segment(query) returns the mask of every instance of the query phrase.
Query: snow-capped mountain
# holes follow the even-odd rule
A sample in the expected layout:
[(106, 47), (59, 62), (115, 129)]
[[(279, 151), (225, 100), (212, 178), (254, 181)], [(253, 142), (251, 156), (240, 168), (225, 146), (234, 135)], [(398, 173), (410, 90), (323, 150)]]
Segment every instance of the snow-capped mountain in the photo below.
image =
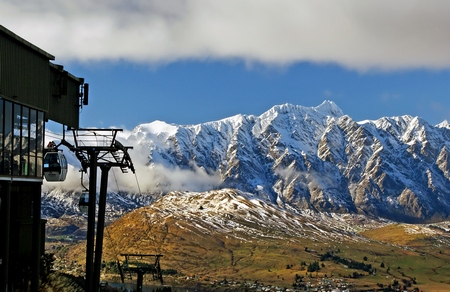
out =
[[(194, 191), (199, 192), (217, 189), (230, 188), (253, 194), (260, 199), (292, 212), (304, 210), (340, 213), (355, 213), (407, 222), (428, 222), (446, 219), (450, 213), (450, 125), (445, 121), (435, 127), (420, 118), (410, 116), (384, 117), (377, 120), (356, 122), (331, 101), (326, 101), (316, 107), (306, 107), (289, 104), (277, 105), (259, 116), (247, 115), (238, 115), (221, 120), (195, 125), (174, 125), (159, 121), (140, 125), (119, 137), (122, 143), (135, 147), (130, 153), (136, 168), (136, 179), (120, 175), (109, 180), (117, 185), (117, 191), (110, 190), (109, 208), (114, 217), (151, 202), (162, 194), (172, 191)], [(69, 196), (57, 186), (53, 191), (45, 192), (43, 198), (43, 214), (47, 217), (76, 214), (77, 195)], [(137, 181), (141, 184), (139, 192), (130, 186)], [(151, 194), (148, 198), (137, 196), (138, 193)], [(65, 190), (71, 190), (66, 181)], [(78, 178), (71, 180), (79, 184)]]
[[(178, 189), (191, 189), (196, 185), (205, 190), (209, 188), (233, 188), (255, 194), (260, 198), (290, 210), (308, 209), (341, 213), (361, 213), (409, 222), (431, 221), (447, 218), (450, 213), (450, 173), (450, 128), (446, 122), (434, 126), (419, 118), (410, 116), (386, 117), (373, 121), (356, 122), (331, 101), (326, 101), (316, 107), (306, 107), (287, 104), (275, 106), (260, 116), (238, 115), (217, 121), (194, 125), (172, 125), (159, 121), (137, 126), (126, 138), (126, 142), (145, 155), (147, 169), (161, 168), (165, 170), (197, 172), (204, 176), (194, 183), (189, 179), (177, 185)], [(160, 175), (156, 183), (170, 190), (175, 190), (173, 177)]]

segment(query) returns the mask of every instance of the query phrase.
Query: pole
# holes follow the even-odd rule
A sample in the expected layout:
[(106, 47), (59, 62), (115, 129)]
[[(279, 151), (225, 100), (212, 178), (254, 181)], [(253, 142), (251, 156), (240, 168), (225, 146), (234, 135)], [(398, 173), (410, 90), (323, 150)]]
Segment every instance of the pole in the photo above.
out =
[(3, 286), (1, 291), (9, 291), (9, 272), (10, 266), (9, 262), (10, 252), (10, 231), (11, 217), (10, 213), (11, 203), (11, 182), (7, 182), (5, 185), (5, 192), (3, 197), (2, 206), (2, 210), (4, 218), (4, 238), (1, 240), (4, 240), (4, 248), (2, 262), (3, 273), (2, 286)]
[(87, 234), (86, 257), (86, 278), (85, 287), (86, 291), (96, 291), (93, 289), (93, 266), (94, 250), (95, 228), (95, 220), (96, 192), (97, 170), (97, 156), (98, 152), (94, 149), (89, 151), (90, 157), (90, 171), (89, 186), (88, 219)]
[(91, 291), (97, 291), (100, 283), (100, 272), (101, 268), (102, 252), (104, 232), (104, 228), (106, 205), (107, 185), (108, 179), (108, 173), (111, 166), (105, 165), (100, 166), (102, 171), (101, 176), (100, 190), (99, 197), (99, 204), (97, 224), (97, 228), (95, 256), (94, 267), (94, 277), (93, 281), (95, 290)]
[(33, 228), (32, 235), (32, 243), (33, 241), (32, 250), (32, 259), (31, 269), (32, 273), (31, 278), (31, 291), (35, 292), (39, 291), (40, 264), (41, 252), (41, 195), (39, 191), (36, 196), (34, 193), (34, 199), (32, 202), (33, 206), (32, 207), (33, 217), (32, 224)]
[(141, 270), (138, 270), (137, 273), (137, 286), (136, 288), (137, 292), (142, 292), (143, 290), (143, 276), (145, 272)]

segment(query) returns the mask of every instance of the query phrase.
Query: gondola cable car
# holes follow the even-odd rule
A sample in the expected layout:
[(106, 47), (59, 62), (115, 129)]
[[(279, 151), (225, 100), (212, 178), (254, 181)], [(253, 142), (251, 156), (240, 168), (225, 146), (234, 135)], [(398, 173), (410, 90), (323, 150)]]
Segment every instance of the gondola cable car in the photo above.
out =
[(64, 181), (67, 175), (68, 164), (66, 158), (61, 150), (58, 150), (53, 142), (49, 142), (50, 149), (48, 149), (44, 157), (43, 166), (43, 173), (46, 180), (50, 182), (59, 181)]
[(89, 201), (89, 192), (87, 191), (83, 191), (80, 196), (79, 201), (79, 210), (83, 213), (88, 213)]
[(81, 194), (79, 200), (79, 205), (78, 203), (79, 210), (83, 213), (88, 213), (89, 201), (89, 190), (84, 186), (83, 181), (83, 174), (81, 171), (81, 185), (83, 186), (84, 190)]

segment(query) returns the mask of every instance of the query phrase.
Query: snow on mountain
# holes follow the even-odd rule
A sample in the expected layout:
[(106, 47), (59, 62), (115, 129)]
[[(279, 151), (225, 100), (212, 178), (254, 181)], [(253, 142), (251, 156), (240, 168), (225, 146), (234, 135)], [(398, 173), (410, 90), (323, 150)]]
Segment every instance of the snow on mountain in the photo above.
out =
[[(79, 210), (79, 204), (80, 192), (68, 192), (60, 189), (56, 189), (45, 194), (42, 199), (42, 205), (46, 207), (42, 210), (44, 218), (58, 218), (64, 216), (76, 216), (81, 217), (86, 216)], [(109, 192), (107, 195), (106, 211), (107, 221), (113, 220), (130, 211), (137, 208), (148, 205), (161, 196), (142, 196), (137, 194)]]
[[(157, 225), (167, 226), (169, 221), (178, 222), (174, 224), (183, 224), (183, 228), (190, 228), (192, 233), (205, 234), (218, 233), (227, 234), (242, 241), (256, 242), (263, 238), (284, 239), (288, 238), (293, 241), (299, 237), (324, 242), (333, 241), (337, 242), (350, 241), (363, 242), (368, 240), (356, 234), (361, 230), (353, 229), (357, 221), (361, 227), (365, 224), (371, 228), (382, 226), (387, 222), (369, 220), (355, 216), (326, 215), (321, 217), (307, 211), (302, 212), (301, 216), (297, 216), (272, 204), (268, 204), (251, 194), (231, 189), (223, 189), (199, 193), (195, 192), (170, 192), (165, 196), (151, 205), (147, 206), (136, 211), (132, 216), (140, 218), (132, 220), (134, 224), (147, 224), (153, 228)], [(313, 223), (319, 220), (323, 223), (319, 225)], [(140, 225), (139, 229), (145, 229)], [(119, 244), (123, 247), (127, 244)], [(133, 228), (129, 226), (129, 231)], [(261, 232), (263, 228), (266, 232)]]
[[(135, 146), (131, 153), (141, 187), (145, 193), (165, 193), (171, 191), (205, 191), (214, 189), (231, 188), (254, 194), (257, 198), (291, 212), (300, 212), (307, 210), (324, 212), (362, 214), (409, 222), (420, 222), (442, 220), (450, 215), (450, 160), (448, 152), (450, 148), (450, 128), (447, 122), (434, 126), (419, 118), (410, 116), (386, 117), (371, 121), (356, 122), (331, 101), (325, 101), (317, 107), (306, 107), (288, 104), (275, 106), (259, 116), (238, 115), (217, 121), (194, 125), (173, 125), (158, 121), (138, 126), (123, 136), (123, 144)], [(125, 185), (130, 178), (121, 176), (117, 179), (120, 185)]]
[(450, 125), (448, 121), (446, 120), (443, 121), (443, 122), (435, 126), (441, 128), (445, 128), (450, 129)]

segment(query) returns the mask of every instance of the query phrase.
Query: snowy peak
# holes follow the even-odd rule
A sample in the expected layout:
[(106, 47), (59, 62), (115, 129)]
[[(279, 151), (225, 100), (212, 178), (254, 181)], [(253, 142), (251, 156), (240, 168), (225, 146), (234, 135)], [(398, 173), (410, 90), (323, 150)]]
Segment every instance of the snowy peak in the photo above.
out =
[(317, 112), (320, 112), (325, 115), (338, 118), (344, 115), (343, 111), (333, 102), (328, 100), (326, 100), (320, 105), (314, 108)]
[(262, 114), (259, 118), (266, 120), (274, 120), (277, 116), (282, 115), (289, 115), (296, 118), (302, 118), (306, 119), (311, 116), (318, 118), (329, 117), (333, 117), (338, 118), (344, 115), (342, 111), (334, 102), (330, 101), (325, 101), (318, 106), (314, 107), (306, 107), (298, 105), (286, 104), (280, 105), (276, 105), (266, 112)]
[(437, 125), (436, 126), (436, 127), (441, 128), (443, 128), (450, 129), (450, 125), (448, 121), (446, 120), (443, 121), (443, 122)]
[(253, 194), (259, 199), (290, 211), (312, 210), (316, 212), (357, 213), (409, 222), (421, 222), (441, 220), (450, 215), (450, 180), (450, 129), (447, 122), (434, 127), (421, 118), (409, 116), (385, 117), (372, 121), (356, 122), (331, 101), (326, 101), (315, 107), (307, 107), (289, 104), (276, 105), (259, 116), (239, 115), (217, 121), (194, 125), (170, 125), (160, 121), (137, 126), (129, 135), (126, 143), (134, 147), (132, 156), (140, 182), (146, 182), (142, 188), (148, 193), (166, 193), (172, 191), (190, 191), (199, 192), (229, 188)]
[[(355, 122), (331, 101), (325, 101), (317, 107), (307, 107), (289, 104), (277, 105), (259, 116), (239, 115), (218, 121), (191, 126), (178, 126), (155, 122), (137, 127), (129, 141), (138, 140), (150, 161), (145, 163), (198, 172), (200, 170), (214, 178), (213, 188), (233, 188), (255, 194), (261, 199), (289, 209), (297, 210), (308, 209), (319, 211), (362, 213), (407, 221), (424, 221), (447, 217), (450, 213), (450, 198), (446, 198), (443, 194), (450, 192), (449, 169), (450, 163), (446, 149), (450, 149), (450, 130), (443, 124), (439, 127), (434, 127), (418, 117), (406, 116), (383, 118), (373, 121)], [(166, 180), (158, 183), (171, 189), (173, 183), (168, 175)], [(131, 138), (139, 132), (143, 139)], [(184, 186), (194, 186), (184, 182)]]

